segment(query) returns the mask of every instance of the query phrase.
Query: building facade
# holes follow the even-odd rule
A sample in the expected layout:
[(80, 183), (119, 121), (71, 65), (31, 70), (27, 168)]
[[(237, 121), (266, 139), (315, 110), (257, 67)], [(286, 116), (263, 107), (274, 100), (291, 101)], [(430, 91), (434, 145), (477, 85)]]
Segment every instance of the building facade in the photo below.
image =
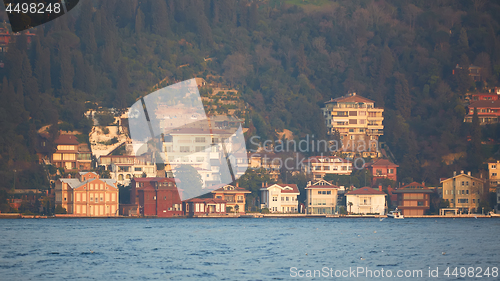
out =
[(139, 215), (144, 216), (168, 217), (183, 216), (182, 201), (182, 191), (177, 188), (175, 178), (134, 178), (131, 182), (131, 204), (136, 204), (138, 207)]
[(61, 178), (56, 181), (55, 190), (55, 205), (60, 205), (65, 208), (68, 214), (72, 214), (76, 216), (92, 217), (117, 216), (119, 209), (119, 195), (116, 181), (111, 179), (101, 179), (95, 172), (80, 172), (78, 178)]
[(51, 162), (55, 167), (59, 168), (63, 168), (66, 170), (73, 170), (78, 168), (77, 163), (77, 156), (79, 152), (78, 149), (79, 143), (76, 136), (67, 134), (61, 134), (54, 142), (56, 146), (56, 152), (52, 153)]
[(479, 121), (481, 125), (486, 124), (498, 123), (500, 114), (500, 100), (481, 100), (476, 102), (471, 103), (467, 108), (467, 114), (465, 117), (464, 121), (471, 123), (474, 113), (474, 108), (477, 108), (477, 113)]
[(393, 191), (394, 194), (397, 194), (397, 205), (399, 210), (401, 210), (404, 216), (420, 216), (424, 215), (426, 211), (430, 208), (430, 196), (434, 191), (428, 188), (424, 185), (416, 182), (413, 182), (409, 184), (399, 188)]
[(314, 180), (324, 179), (322, 178), (327, 174), (351, 175), (353, 163), (348, 160), (335, 156), (314, 156), (305, 160), (302, 167), (303, 171), (308, 174), (312, 174)]
[(379, 159), (365, 165), (369, 171), (370, 171), (373, 176), (372, 186), (373, 185), (374, 185), (378, 179), (389, 179), (395, 181), (397, 181), (397, 168), (400, 166), (391, 162), (390, 160), (386, 159)]
[(443, 199), (449, 203), (450, 208), (456, 209), (458, 214), (467, 214), (479, 212), (481, 210), (478, 210), (481, 198), (485, 191), (485, 180), (478, 178), (472, 177), (470, 172), (465, 174), (462, 170), (460, 174), (454, 173), (453, 177), (441, 180), (442, 188), (442, 193)]
[(325, 103), (325, 107), (322, 108), (328, 130), (328, 134), (333, 135), (338, 131), (343, 148), (342, 151), (362, 151), (366, 153), (371, 152), (372, 157), (378, 157), (379, 153), (378, 142), (379, 136), (383, 135), (383, 122), (384, 118), (383, 115), (384, 109), (375, 107), (374, 101), (357, 95), (351, 92), (349, 95), (333, 99)]
[(349, 192), (345, 195), (346, 197), (347, 210), (351, 213), (360, 214), (375, 214), (384, 215), (386, 212), (386, 195), (384, 192), (368, 187), (363, 187)]
[(261, 208), (267, 208), (272, 213), (294, 213), (298, 212), (298, 202), (297, 197), (300, 193), (296, 185), (294, 184), (275, 184), (267, 186), (263, 184), (262, 188), (260, 189), (261, 193)]
[(227, 213), (237, 213), (244, 214), (245, 212), (246, 199), (246, 195), (252, 193), (244, 188), (239, 187), (238, 182), (236, 182), (236, 186), (230, 185), (225, 185), (211, 192), (214, 199), (219, 199), (227, 201), (226, 202)]
[(496, 161), (498, 162), (488, 163), (488, 167), (489, 181), (490, 187), (495, 187), (499, 185), (500, 185), (500, 161)]
[(306, 188), (306, 214), (335, 214), (336, 212), (338, 196), (338, 187), (327, 181), (321, 179), (313, 183), (309, 181)]
[(126, 186), (130, 184), (130, 183), (133, 178), (152, 177), (156, 177), (157, 173), (157, 168), (155, 164), (152, 160), (150, 156), (112, 155), (106, 156), (101, 156), (98, 161), (99, 165), (104, 167), (105, 170), (109, 170), (111, 178), (116, 180), (118, 184)]
[(183, 202), (185, 213), (186, 216), (191, 217), (214, 216), (220, 216), (226, 214), (226, 201), (222, 199), (210, 198), (192, 198)]

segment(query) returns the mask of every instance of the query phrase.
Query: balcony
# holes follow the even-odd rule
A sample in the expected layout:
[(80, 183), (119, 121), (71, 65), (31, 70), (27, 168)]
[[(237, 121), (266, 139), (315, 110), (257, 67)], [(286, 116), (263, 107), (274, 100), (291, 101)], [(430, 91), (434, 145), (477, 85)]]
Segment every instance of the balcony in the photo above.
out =
[(237, 200), (237, 203), (245, 203), (245, 201), (243, 200)]

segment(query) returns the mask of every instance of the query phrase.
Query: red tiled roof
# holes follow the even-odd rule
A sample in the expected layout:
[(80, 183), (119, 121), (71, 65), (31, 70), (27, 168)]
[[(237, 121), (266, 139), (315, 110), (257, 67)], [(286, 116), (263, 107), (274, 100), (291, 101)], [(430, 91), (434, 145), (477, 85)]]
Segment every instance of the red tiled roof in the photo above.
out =
[(185, 200), (182, 202), (187, 202), (204, 203), (227, 203), (227, 201), (222, 199), (210, 198), (193, 198), (191, 199)]
[(500, 100), (493, 100), (495, 101), (487, 100), (482, 100), (473, 103), (468, 106), (469, 109), (474, 108), (500, 108)]
[(78, 145), (79, 143), (76, 136), (72, 135), (65, 134), (61, 134), (55, 141), (54, 143), (58, 145)]
[(417, 182), (412, 182), (412, 183), (405, 185), (392, 192), (397, 193), (414, 193), (418, 192), (425, 193), (431, 193), (434, 191)]
[(362, 103), (374, 103), (374, 101), (364, 97), (356, 95), (352, 95), (354, 96), (344, 96), (336, 98), (326, 102), (327, 103), (325, 104), (334, 102), (339, 103), (347, 103), (351, 102)]
[(180, 180), (175, 178), (154, 177), (153, 177), (149, 177), (145, 178), (135, 178), (131, 179), (134, 180), (136, 182), (173, 182), (180, 182)]
[(376, 190), (370, 187), (363, 187), (349, 192), (345, 195), (385, 195), (387, 194), (381, 191), (377, 190)]
[(393, 163), (387, 159), (379, 159), (371, 163), (368, 163), (367, 165), (368, 167), (373, 166), (387, 166), (394, 167), (398, 167), (400, 166)]

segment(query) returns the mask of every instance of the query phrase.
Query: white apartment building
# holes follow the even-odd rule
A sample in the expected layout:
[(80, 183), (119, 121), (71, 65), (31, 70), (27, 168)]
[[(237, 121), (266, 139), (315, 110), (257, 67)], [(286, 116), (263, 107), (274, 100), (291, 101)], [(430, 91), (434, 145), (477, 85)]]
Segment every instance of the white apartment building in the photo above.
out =
[(384, 192), (368, 187), (364, 187), (351, 191), (346, 194), (346, 208), (348, 212), (356, 214), (375, 214), (384, 215), (386, 210), (386, 195)]
[(352, 162), (342, 158), (335, 156), (314, 156), (305, 160), (302, 167), (303, 171), (309, 174), (313, 174), (313, 179), (317, 180), (322, 179), (326, 174), (330, 174), (349, 175), (352, 173)]
[(297, 197), (300, 193), (296, 185), (294, 184), (275, 184), (268, 186), (264, 186), (264, 183), (263, 186), (260, 190), (261, 192), (261, 208), (268, 208), (271, 213), (294, 213), (298, 212), (298, 202)]
[(125, 186), (129, 185), (132, 178), (151, 177), (157, 177), (157, 171), (156, 164), (147, 156), (116, 155), (109, 155), (107, 156), (102, 156), (99, 158), (98, 165), (103, 166), (105, 170), (109, 170), (111, 179), (116, 180), (117, 184), (123, 185)]
[(382, 123), (384, 119), (383, 115), (384, 109), (380, 108), (376, 108), (372, 100), (356, 95), (356, 93), (350, 93), (349, 95), (333, 99), (329, 101), (325, 102), (325, 106), (322, 110), (326, 120), (326, 125), (328, 129), (328, 134), (332, 135), (337, 131), (339, 132), (341, 141), (347, 150), (355, 149), (359, 146), (361, 141), (365, 142), (365, 150), (372, 149), (377, 155), (378, 149), (377, 143), (379, 136), (383, 135), (383, 131), (384, 127)]
[(306, 188), (306, 210), (307, 214), (335, 214), (336, 210), (337, 203), (338, 197), (338, 187), (327, 181), (323, 180), (318, 180), (313, 183), (309, 181)]
[(500, 161), (496, 161), (498, 162), (488, 163), (489, 180), (490, 182), (490, 187), (495, 187), (498, 185), (500, 185)]

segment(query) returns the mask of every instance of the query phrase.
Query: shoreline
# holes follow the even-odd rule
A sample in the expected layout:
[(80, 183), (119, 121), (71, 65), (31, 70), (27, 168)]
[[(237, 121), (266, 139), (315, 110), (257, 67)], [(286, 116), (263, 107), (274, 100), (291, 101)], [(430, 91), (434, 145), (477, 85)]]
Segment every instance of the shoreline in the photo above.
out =
[[(346, 219), (355, 219), (378, 218), (382, 219), (389, 218), (385, 215), (321, 215), (299, 214), (269, 214), (251, 213), (239, 215), (221, 215), (199, 216), (190, 217), (188, 216), (164, 217), (157, 217), (153, 216), (149, 217), (129, 216), (105, 216), (99, 217), (63, 215), (48, 216), (38, 215), (24, 215), (16, 213), (0, 213), (0, 219), (187, 219), (195, 219), (200, 218), (204, 219), (225, 218), (271, 218), (275, 219), (278, 218), (304, 218), (308, 219), (321, 218)], [(405, 219), (422, 218), (450, 218), (448, 219), (463, 218), (475, 219), (484, 218), (500, 218), (500, 216), (484, 215), (425, 215), (421, 216), (405, 216)]]

